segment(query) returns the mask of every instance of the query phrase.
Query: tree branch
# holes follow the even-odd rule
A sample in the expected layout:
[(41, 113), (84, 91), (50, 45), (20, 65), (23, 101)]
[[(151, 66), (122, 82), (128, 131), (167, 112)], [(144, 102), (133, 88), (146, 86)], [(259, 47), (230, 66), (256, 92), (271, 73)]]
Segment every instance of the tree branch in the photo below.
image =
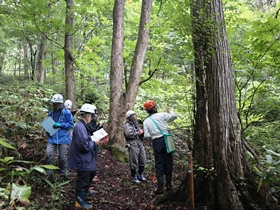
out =
[(159, 70), (159, 68), (158, 67), (162, 58), (161, 56), (160, 59), (158, 61), (157, 66), (153, 71), (149, 71), (149, 77), (145, 79), (140, 81), (139, 84), (139, 86), (143, 83), (151, 79), (155, 73), (155, 72)]

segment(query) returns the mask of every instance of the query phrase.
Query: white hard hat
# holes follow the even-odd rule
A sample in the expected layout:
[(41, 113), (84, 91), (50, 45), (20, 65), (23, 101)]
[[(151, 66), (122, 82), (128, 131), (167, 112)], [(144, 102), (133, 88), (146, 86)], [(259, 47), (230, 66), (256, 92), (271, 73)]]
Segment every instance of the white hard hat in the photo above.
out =
[(126, 117), (127, 118), (128, 118), (132, 115), (137, 113), (131, 110), (129, 110), (128, 112), (127, 110)]
[(72, 101), (68, 99), (64, 102), (64, 104), (65, 108), (70, 109), (72, 108)]
[(96, 107), (94, 105), (90, 104), (87, 104), (87, 103), (83, 105), (82, 106), (80, 110), (81, 111), (87, 113), (95, 113)]
[(95, 105), (93, 105), (95, 112), (96, 114), (97, 110), (97, 109)]
[(52, 96), (51, 101), (53, 103), (61, 103), (62, 105), (63, 101), (63, 96), (60, 94), (56, 94)]

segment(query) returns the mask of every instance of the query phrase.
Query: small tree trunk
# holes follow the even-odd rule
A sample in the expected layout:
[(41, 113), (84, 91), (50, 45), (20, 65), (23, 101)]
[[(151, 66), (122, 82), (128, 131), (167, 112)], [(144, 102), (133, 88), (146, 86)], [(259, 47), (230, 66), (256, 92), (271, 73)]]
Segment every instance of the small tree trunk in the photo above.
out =
[(26, 80), (29, 79), (28, 66), (28, 48), (27, 43), (25, 37), (23, 40), (23, 46), (24, 58), (23, 56), (24, 64), (24, 77)]
[(30, 51), (30, 56), (31, 72), (31, 78), (34, 82), (35, 74), (35, 69), (36, 55), (37, 51), (34, 51), (33, 48), (31, 40), (27, 37), (25, 37), (28, 43)]
[(0, 54), (0, 77), (2, 75), (2, 71), (3, 67), (4, 56), (1, 56)]
[(45, 44), (46, 38), (43, 36), (41, 36), (41, 40), (39, 46), (38, 56), (37, 63), (36, 67), (37, 77), (38, 82), (42, 84), (44, 83), (45, 75), (45, 69), (43, 63), (44, 58), (45, 60), (45, 52), (46, 54), (45, 48)]
[(142, 3), (141, 15), (139, 29), (138, 34), (138, 38), (134, 55), (131, 68), (130, 75), (126, 92), (126, 105), (125, 110), (127, 111), (131, 109), (133, 109), (137, 95), (139, 87), (144, 60), (147, 48), (149, 35), (149, 28), (148, 24), (150, 21), (150, 17), (152, 5), (152, 0), (143, 0)]

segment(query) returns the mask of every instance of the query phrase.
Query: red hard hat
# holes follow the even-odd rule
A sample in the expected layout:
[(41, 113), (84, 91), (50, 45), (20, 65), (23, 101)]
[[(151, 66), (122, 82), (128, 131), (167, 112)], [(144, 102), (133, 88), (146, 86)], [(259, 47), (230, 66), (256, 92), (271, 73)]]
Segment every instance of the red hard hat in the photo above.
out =
[(147, 100), (144, 104), (145, 109), (148, 110), (149, 110), (156, 106), (156, 103), (155, 102), (151, 100)]

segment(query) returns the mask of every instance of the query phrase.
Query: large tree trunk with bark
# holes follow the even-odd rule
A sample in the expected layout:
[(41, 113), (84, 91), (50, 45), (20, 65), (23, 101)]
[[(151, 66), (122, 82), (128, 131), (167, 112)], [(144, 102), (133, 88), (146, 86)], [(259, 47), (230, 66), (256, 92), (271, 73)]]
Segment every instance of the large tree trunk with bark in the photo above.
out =
[(195, 120), (196, 124), (194, 140), (194, 159), (197, 166), (204, 169), (196, 172), (196, 178), (195, 187), (196, 201), (200, 202), (207, 206), (207, 209), (238, 210), (244, 209), (243, 208), (237, 187), (239, 178), (244, 176), (244, 156), (245, 152), (241, 140), (239, 123), (237, 114), (230, 56), (225, 28), (222, 3), (221, 0), (213, 0), (209, 1), (195, 0), (192, 6), (193, 22), (193, 40), (195, 52), (195, 70), (197, 79), (196, 84), (197, 95), (196, 102), (196, 111)]
[[(193, 41), (195, 56), (196, 95), (195, 125), (193, 154), (195, 169), (195, 202), (203, 205), (209, 210), (244, 210), (241, 200), (239, 188), (238, 189), (239, 182), (244, 176), (247, 166), (244, 160), (245, 151), (241, 140), (240, 129), (236, 108), (235, 95), (230, 56), (225, 28), (222, 3), (221, 0), (212, 0), (208, 1), (198, 0), (194, 0), (191, 8), (192, 12), (193, 28)], [(186, 192), (188, 182), (187, 176), (179, 190), (183, 196), (178, 195), (177, 199), (181, 200), (186, 198)]]
[(124, 0), (115, 0), (113, 19), (113, 32), (112, 51), (111, 60), (110, 83), (110, 110), (108, 128), (109, 132), (110, 144), (119, 147), (125, 146), (125, 140), (123, 134), (123, 126), (125, 122), (125, 112), (133, 108), (135, 102), (140, 82), (140, 77), (141, 73), (148, 42), (149, 28), (146, 27), (150, 20), (151, 9), (152, 5), (152, 0), (143, 0), (142, 5), (140, 22), (138, 34), (138, 38), (132, 63), (129, 79), (127, 83), (127, 89), (123, 91), (123, 73), (124, 69), (123, 64), (123, 51), (124, 29)]
[(74, 18), (74, 11), (73, 13), (72, 8), (74, 5), (74, 0), (66, 0), (66, 9), (65, 30), (65, 41), (64, 50), (65, 70), (65, 76), (66, 94), (66, 98), (71, 100), (73, 104), (72, 107), (74, 110), (76, 107), (76, 103), (74, 89), (74, 61), (75, 63), (74, 57), (72, 51), (72, 45), (73, 40), (72, 33)]
[(125, 0), (115, 0), (113, 14), (113, 34), (112, 45), (111, 58), (110, 81), (110, 106), (108, 127), (110, 143), (111, 145), (122, 146), (124, 142), (122, 131), (122, 122), (124, 118), (123, 114), (125, 110), (122, 109), (124, 103), (124, 99), (122, 87), (123, 65), (123, 53), (124, 31), (124, 10)]

